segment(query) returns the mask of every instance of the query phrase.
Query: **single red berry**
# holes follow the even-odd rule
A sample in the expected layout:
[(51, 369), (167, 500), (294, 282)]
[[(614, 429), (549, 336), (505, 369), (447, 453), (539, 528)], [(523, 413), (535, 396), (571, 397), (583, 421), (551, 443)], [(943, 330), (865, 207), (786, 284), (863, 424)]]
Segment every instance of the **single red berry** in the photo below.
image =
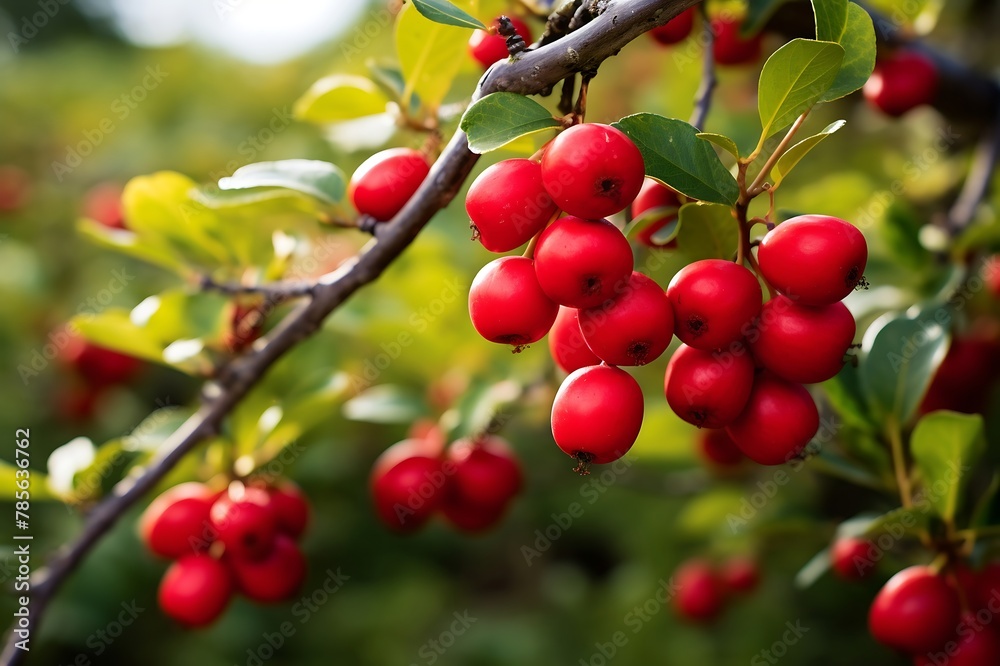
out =
[(277, 522), (277, 529), (294, 538), (300, 537), (304, 532), (309, 521), (310, 509), (307, 499), (297, 485), (289, 481), (285, 481), (280, 486), (269, 489), (271, 503)]
[(651, 209), (678, 208), (682, 205), (678, 193), (671, 188), (650, 177), (645, 177), (640, 191), (630, 206), (631, 216), (634, 220)]
[(759, 33), (745, 39), (740, 35), (741, 27), (741, 20), (720, 17), (712, 20), (711, 24), (714, 32), (713, 51), (714, 61), (719, 65), (739, 65), (758, 61), (761, 56), (763, 34)]
[(232, 596), (234, 586), (230, 571), (222, 562), (206, 554), (189, 554), (182, 557), (170, 566), (162, 579), (158, 593), (158, 602), (162, 610), (173, 619), (188, 627), (201, 627), (210, 624), (224, 611)]
[(696, 9), (693, 7), (684, 11), (663, 25), (655, 28), (649, 31), (650, 36), (657, 42), (664, 45), (671, 45), (679, 42), (685, 39), (690, 33), (692, 29), (694, 21), (694, 16)]
[[(468, 44), (468, 50), (471, 56), (486, 69), (497, 62), (509, 58), (509, 53), (505, 38), (498, 33), (494, 34), (481, 29), (476, 29), (470, 38)], [(526, 45), (533, 42), (532, 34), (529, 26), (521, 20), (515, 17), (508, 17), (515, 31), (524, 41)], [(499, 30), (499, 18), (492, 23), (495, 30)]]
[(540, 340), (550, 329), (558, 313), (558, 305), (547, 296), (539, 285), (533, 260), (524, 257), (508, 256), (492, 261), (484, 266), (474, 279), (469, 292), (469, 309), (471, 321), (476, 329), (486, 340), (497, 343), (513, 345), (517, 352), (524, 346)]
[(558, 209), (542, 185), (540, 163), (526, 159), (509, 159), (490, 166), (479, 175), (469, 188), (465, 205), (477, 238), (488, 251), (499, 253), (508, 252), (526, 243), (535, 235), (542, 230)]
[(122, 188), (120, 184), (107, 182), (96, 185), (87, 191), (83, 200), (83, 212), (86, 217), (112, 229), (125, 229), (122, 206)]
[(677, 590), (673, 600), (676, 612), (683, 619), (698, 623), (706, 623), (712, 621), (722, 609), (725, 596), (722, 584), (713, 568), (709, 563), (693, 558), (681, 565), (674, 573), (672, 578)]
[(910, 653), (925, 653), (939, 650), (955, 631), (960, 618), (960, 608), (957, 594), (942, 578), (926, 566), (913, 566), (896, 573), (877, 594), (870, 608), (868, 620), (869, 631), (876, 640), (890, 647)]
[(611, 365), (644, 365), (657, 359), (666, 349), (673, 335), (674, 322), (670, 302), (662, 288), (652, 279), (640, 272), (633, 272), (625, 288), (609, 302), (580, 312), (580, 327), (588, 346), (601, 359)]
[(265, 603), (272, 603), (288, 600), (299, 590), (306, 577), (307, 565), (304, 555), (291, 537), (280, 533), (275, 539), (270, 550), (258, 559), (227, 558), (238, 587), (242, 593), (252, 600)]
[(426, 523), (441, 504), (448, 478), (443, 469), (441, 459), (436, 453), (428, 456), (429, 444), (422, 440), (404, 440), (389, 448), (375, 461), (370, 480), (370, 488), (378, 517), (389, 528), (399, 532), (413, 532)]
[(844, 356), (853, 342), (856, 329), (854, 317), (843, 303), (839, 302), (826, 306), (817, 307), (801, 306), (784, 296), (777, 296), (764, 305), (754, 329), (747, 337), (754, 357), (760, 365), (787, 380), (805, 384), (823, 382), (836, 375), (844, 366)]
[(550, 352), (554, 360), (564, 372), (570, 373), (581, 368), (600, 364), (600, 360), (587, 345), (580, 327), (579, 310), (560, 306), (559, 312), (549, 334), (548, 340)]
[(542, 158), (541, 165), (543, 184), (560, 209), (571, 215), (587, 219), (600, 219), (624, 210), (637, 196), (643, 184), (645, 169), (642, 154), (632, 141), (618, 129), (604, 124), (587, 123), (573, 126), (560, 134), (550, 143)]
[(92, 387), (98, 388), (127, 383), (134, 378), (141, 368), (141, 363), (137, 358), (93, 344), (76, 335), (70, 334), (60, 352), (60, 357), (65, 364), (72, 368)]
[(835, 540), (830, 549), (830, 554), (832, 569), (839, 577), (845, 580), (859, 580), (865, 577), (875, 569), (875, 560), (872, 556), (873, 544), (868, 540), (856, 537), (843, 537)]
[(418, 151), (407, 148), (393, 148), (376, 153), (363, 162), (352, 175), (348, 189), (348, 196), (359, 213), (370, 216), (379, 221), (388, 221), (398, 213), (414, 194), (429, 172), (430, 167), (424, 155)]
[(753, 461), (765, 465), (777, 465), (782, 464), (799, 455), (819, 429), (819, 417), (817, 407), (807, 390), (799, 384), (792, 383), (765, 372), (757, 376), (743, 413), (726, 427), (727, 432), (744, 454)]
[(668, 284), (667, 294), (674, 311), (677, 338), (690, 346), (703, 350), (722, 349), (739, 340), (750, 331), (754, 319), (761, 312), (762, 290), (755, 276), (744, 267), (725, 260), (709, 259), (694, 262), (680, 270)]
[(446, 520), (459, 530), (469, 533), (479, 533), (487, 531), (496, 526), (502, 518), (506, 508), (506, 504), (494, 505), (481, 505), (465, 503), (458, 499), (454, 499), (449, 496), (441, 506), (441, 510)]
[(863, 95), (868, 102), (889, 116), (898, 117), (918, 106), (931, 103), (937, 91), (939, 78), (935, 62), (921, 52), (902, 50), (877, 61), (873, 71), (863, 88)]
[(612, 462), (625, 454), (635, 442), (641, 428), (643, 416), (643, 394), (638, 384), (626, 371), (605, 365), (578, 369), (565, 379), (555, 396), (551, 416), (551, 423), (554, 440), (562, 451), (584, 463), (602, 464)]
[(758, 586), (760, 578), (759, 567), (755, 561), (746, 557), (734, 557), (725, 562), (720, 568), (719, 577), (725, 589), (740, 593), (745, 593), (753, 590)]
[(500, 437), (487, 436), (477, 440), (461, 439), (453, 443), (447, 452), (445, 465), (450, 464), (454, 466), (449, 483), (449, 497), (463, 504), (485, 507), (505, 506), (520, 490), (523, 482), (520, 463), (508, 443)]
[(859, 230), (848, 222), (834, 217), (819, 215), (803, 215), (785, 221), (766, 234), (759, 244), (758, 261), (763, 277), (780, 292), (799, 304), (817, 306), (830, 305), (849, 295), (862, 280), (867, 261), (867, 243)]
[(952, 342), (944, 359), (936, 371), (919, 409), (923, 413), (944, 409), (970, 414), (987, 412), (991, 391), (1000, 377), (1000, 343), (989, 338), (955, 337)]
[(631, 247), (622, 232), (607, 220), (590, 220), (569, 216), (557, 220), (542, 232), (534, 251), (535, 270), (540, 287), (550, 299), (564, 306), (583, 309), (597, 306), (609, 300), (625, 288), (632, 273), (634, 262)]
[(226, 553), (242, 559), (253, 559), (261, 557), (271, 550), (278, 530), (278, 520), (269, 493), (262, 488), (246, 487), (239, 484), (235, 484), (213, 504), (210, 512), (211, 524), (215, 529), (219, 539), (225, 546)]
[(13, 165), (0, 165), (0, 213), (14, 212), (24, 207), (31, 198), (32, 190), (30, 175), (20, 167)]
[(698, 434), (698, 450), (703, 460), (712, 465), (726, 468), (739, 466), (746, 458), (724, 429), (705, 429), (701, 430)]
[(744, 411), (754, 383), (755, 366), (750, 354), (741, 348), (739, 353), (702, 351), (683, 344), (674, 353), (667, 366), (664, 382), (666, 399), (672, 410), (683, 420), (699, 427), (710, 428), (721, 428), (733, 422)]
[(157, 497), (144, 512), (139, 522), (140, 536), (151, 552), (164, 557), (177, 558), (186, 554), (207, 550), (215, 539), (215, 532), (210, 523), (210, 514), (212, 506), (219, 494), (201, 483), (189, 482), (172, 487)]

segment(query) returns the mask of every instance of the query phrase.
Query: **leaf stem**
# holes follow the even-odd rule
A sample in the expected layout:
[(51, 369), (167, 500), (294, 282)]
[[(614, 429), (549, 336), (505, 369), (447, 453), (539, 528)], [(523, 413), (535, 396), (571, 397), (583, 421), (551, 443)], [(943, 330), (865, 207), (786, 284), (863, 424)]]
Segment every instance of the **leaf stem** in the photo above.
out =
[(902, 436), (898, 422), (894, 417), (890, 417), (886, 425), (885, 432), (891, 447), (893, 465), (902, 506), (908, 509), (913, 507), (912, 489), (905, 458)]
[(752, 199), (765, 190), (765, 182), (771, 170), (783, 154), (788, 150), (795, 135), (804, 123), (809, 113), (808, 109), (800, 115), (793, 124), (764, 164), (754, 181), (747, 189), (747, 196)]

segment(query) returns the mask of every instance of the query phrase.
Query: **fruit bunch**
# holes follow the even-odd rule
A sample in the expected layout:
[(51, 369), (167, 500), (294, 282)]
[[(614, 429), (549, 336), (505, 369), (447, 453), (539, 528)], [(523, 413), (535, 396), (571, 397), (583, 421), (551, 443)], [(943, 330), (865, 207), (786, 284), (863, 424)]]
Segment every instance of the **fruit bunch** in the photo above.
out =
[(238, 592), (255, 601), (269, 603), (287, 600), (297, 592), (306, 575), (306, 561), (296, 542), (308, 525), (309, 505), (297, 487), (287, 482), (277, 486), (254, 483), (233, 482), (224, 491), (216, 491), (201, 483), (191, 482), (174, 486), (155, 499), (143, 514), (139, 526), (141, 538), (152, 553), (175, 560), (163, 577), (158, 594), (159, 605), (165, 613), (185, 626), (198, 627), (210, 624), (223, 612), (234, 594)]
[[(745, 38), (741, 33), (742, 19), (732, 15), (718, 15), (710, 21), (713, 33), (712, 52), (715, 63), (721, 66), (734, 66), (754, 62), (760, 59), (762, 48), (763, 35), (759, 33)], [(665, 46), (676, 44), (686, 39), (690, 34), (694, 25), (694, 19), (697, 9), (693, 7), (686, 10), (665, 24), (649, 31), (649, 36), (659, 44)]]
[(672, 581), (676, 589), (673, 602), (676, 613), (683, 620), (694, 623), (708, 623), (714, 620), (734, 596), (749, 593), (758, 586), (760, 575), (757, 564), (751, 559), (744, 557), (734, 557), (718, 565), (701, 558), (691, 559), (681, 564), (673, 574)]

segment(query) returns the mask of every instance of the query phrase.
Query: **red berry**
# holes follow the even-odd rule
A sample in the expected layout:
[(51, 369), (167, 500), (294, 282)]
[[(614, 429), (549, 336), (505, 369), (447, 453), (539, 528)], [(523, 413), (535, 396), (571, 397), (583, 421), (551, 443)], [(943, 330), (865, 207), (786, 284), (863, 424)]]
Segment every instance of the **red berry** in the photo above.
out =
[(542, 158), (541, 165), (544, 186), (560, 209), (571, 215), (587, 219), (600, 219), (621, 211), (633, 201), (642, 187), (645, 170), (642, 154), (629, 137), (617, 129), (607, 125), (590, 123), (573, 126), (560, 134), (549, 144)]
[(682, 204), (676, 191), (652, 178), (646, 177), (638, 194), (632, 203), (630, 208), (632, 219), (637, 218), (647, 211), (660, 208), (679, 208)]
[(641, 428), (643, 416), (643, 395), (638, 383), (626, 372), (618, 368), (602, 365), (578, 369), (565, 379), (555, 396), (551, 416), (551, 423), (554, 440), (562, 451), (584, 463), (602, 464), (612, 462), (625, 454), (635, 442)]
[(211, 522), (217, 533), (219, 539), (225, 546), (226, 553), (241, 559), (253, 559), (261, 557), (271, 550), (277, 533), (277, 517), (269, 494), (263, 489), (235, 484), (217, 500), (211, 509)]
[(758, 261), (763, 277), (780, 292), (799, 304), (817, 306), (830, 305), (848, 296), (862, 280), (867, 260), (867, 245), (864, 237), (858, 229), (846, 221), (834, 217), (819, 215), (804, 215), (787, 220), (765, 235), (759, 244)]
[(13, 212), (25, 206), (30, 198), (32, 189), (30, 177), (24, 170), (17, 166), (11, 165), (0, 165), (0, 213)]
[(229, 330), (224, 334), (223, 343), (227, 350), (234, 352), (243, 351), (259, 338), (263, 330), (265, 316), (258, 305), (249, 306), (240, 304), (233, 304), (231, 313)]
[(753, 356), (761, 366), (790, 381), (809, 384), (825, 381), (836, 375), (843, 368), (845, 354), (853, 342), (856, 329), (854, 317), (843, 303), (838, 302), (827, 306), (813, 307), (798, 305), (785, 296), (777, 296), (764, 305), (754, 330), (748, 337)]
[(307, 500), (299, 487), (290, 481), (286, 481), (278, 487), (270, 488), (270, 502), (277, 520), (277, 529), (294, 538), (300, 537), (304, 532), (309, 521), (310, 508)]
[(745, 408), (753, 386), (755, 368), (751, 355), (741, 348), (740, 353), (723, 353), (700, 350), (682, 344), (671, 358), (667, 366), (664, 383), (666, 399), (672, 410), (685, 421), (699, 427), (720, 428), (733, 422)]
[(996, 298), (1000, 298), (1000, 254), (990, 256), (984, 263), (983, 270), (983, 279), (988, 289)]
[[(938, 666), (945, 664), (949, 666), (995, 666), (1000, 663), (1000, 637), (998, 637), (994, 626), (985, 625), (975, 613), (965, 612), (962, 617), (954, 635), (950, 641), (944, 645), (944, 649), (919, 656), (916, 662)], [(989, 623), (995, 618), (991, 613)]]
[(101, 183), (88, 190), (83, 199), (83, 211), (85, 216), (111, 229), (125, 229), (122, 206), (122, 187), (116, 183)]
[(677, 588), (674, 598), (675, 609), (681, 618), (695, 622), (708, 622), (714, 619), (722, 609), (724, 600), (724, 589), (711, 565), (700, 560), (690, 560), (678, 567), (673, 576), (673, 581)]
[(697, 442), (700, 455), (708, 463), (722, 467), (735, 467), (742, 463), (745, 457), (724, 429), (702, 429), (699, 433)]
[(956, 338), (952, 342), (944, 359), (936, 371), (920, 407), (921, 414), (943, 409), (967, 413), (984, 413), (988, 407), (990, 394), (1000, 375), (1000, 345), (995, 340), (978, 338)]
[(652, 38), (659, 43), (665, 45), (669, 45), (677, 43), (685, 39), (690, 33), (692, 29), (694, 21), (695, 8), (693, 7), (684, 11), (663, 25), (652, 29), (649, 33)]
[(926, 566), (913, 566), (899, 572), (891, 578), (876, 596), (869, 611), (868, 626), (873, 637), (887, 646), (910, 653), (931, 652), (940, 649), (956, 630), (960, 617), (959, 601), (955, 592), (943, 579)]
[[(476, 29), (470, 38), (468, 44), (468, 49), (471, 56), (481, 64), (484, 68), (488, 68), (495, 63), (509, 57), (506, 39), (500, 34), (493, 34), (481, 29)], [(529, 26), (521, 20), (515, 17), (508, 17), (517, 34), (524, 40), (525, 44), (532, 44), (533, 38)], [(499, 19), (493, 21), (493, 29), (499, 29)]]
[(235, 557), (228, 560), (240, 591), (252, 600), (265, 603), (272, 603), (287, 600), (296, 594), (305, 579), (307, 566), (305, 558), (296, 543), (287, 535), (279, 534), (274, 541), (271, 549), (259, 559), (252, 560)]
[(764, 372), (757, 377), (743, 413), (725, 428), (745, 456), (762, 465), (779, 465), (800, 454), (819, 429), (819, 417), (817, 407), (807, 390), (799, 384), (792, 383)]
[(641, 273), (633, 272), (627, 285), (614, 299), (601, 306), (580, 311), (580, 327), (588, 346), (600, 358), (610, 365), (644, 365), (657, 359), (666, 349), (672, 339), (674, 323), (670, 302), (662, 288), (652, 279)]
[(759, 33), (746, 39), (740, 36), (741, 21), (721, 17), (710, 21), (714, 32), (713, 51), (714, 61), (719, 65), (737, 65), (754, 62), (760, 59), (762, 43), (762, 34)]
[(157, 497), (144, 512), (139, 523), (140, 536), (151, 552), (164, 557), (176, 558), (189, 553), (207, 550), (216, 536), (210, 522), (210, 511), (218, 495), (202, 483), (190, 482), (172, 487)]
[(869, 574), (875, 567), (875, 561), (872, 557), (871, 552), (873, 545), (870, 541), (855, 537), (843, 537), (835, 540), (831, 547), (830, 554), (832, 569), (839, 577), (845, 580), (860, 580)]
[(539, 284), (548, 297), (561, 305), (580, 309), (595, 307), (614, 297), (628, 283), (634, 263), (631, 247), (622, 232), (607, 220), (590, 220), (569, 216), (557, 220), (542, 232), (534, 251), (535, 269)]
[(348, 189), (348, 196), (359, 213), (370, 216), (379, 221), (387, 221), (393, 218), (414, 194), (429, 172), (430, 167), (424, 155), (418, 151), (407, 148), (395, 148), (382, 151), (371, 156), (360, 165), (351, 177)]
[(724, 563), (720, 569), (719, 576), (724, 587), (729, 590), (742, 593), (749, 592), (756, 588), (759, 583), (760, 573), (756, 562), (749, 558), (743, 557), (735, 557)]
[(76, 335), (70, 334), (65, 345), (60, 351), (60, 358), (77, 372), (92, 387), (105, 387), (126, 383), (132, 379), (141, 368), (141, 363), (137, 358), (95, 345)]
[(452, 444), (446, 455), (446, 466), (449, 462), (455, 466), (449, 482), (449, 497), (463, 504), (485, 507), (505, 506), (519, 491), (522, 485), (522, 474), (520, 464), (507, 442), (499, 437), (488, 436), (478, 440), (461, 439)]
[(469, 294), (469, 309), (471, 321), (478, 332), (488, 341), (515, 346), (515, 352), (521, 347), (540, 340), (550, 329), (558, 313), (558, 305), (550, 300), (539, 285), (533, 260), (518, 256), (507, 256), (495, 260), (485, 265), (479, 272), (472, 283)]
[(476, 533), (487, 531), (497, 525), (501, 519), (506, 508), (506, 504), (494, 505), (480, 505), (463, 503), (459, 500), (448, 497), (441, 508), (444, 517), (455, 527), (463, 532)]
[(421, 440), (403, 440), (386, 450), (374, 463), (370, 482), (370, 486), (378, 517), (388, 528), (401, 532), (412, 532), (423, 526), (441, 504), (444, 494), (442, 490), (447, 480), (440, 457), (428, 454), (429, 444)]
[(863, 95), (868, 102), (889, 116), (898, 117), (918, 106), (931, 103), (937, 90), (939, 77), (936, 64), (921, 52), (903, 50), (877, 61), (873, 72), (863, 88)]
[(233, 581), (229, 570), (223, 563), (206, 554), (188, 554), (172, 564), (165, 574), (159, 587), (158, 598), (159, 605), (164, 612), (175, 620), (188, 627), (201, 627), (212, 623), (225, 609), (233, 593)]
[(564, 372), (570, 373), (583, 367), (598, 365), (601, 361), (591, 350), (584, 339), (580, 326), (579, 316), (580, 311), (574, 308), (561, 307), (549, 334), (548, 340), (550, 352), (554, 360)]
[(479, 240), (488, 251), (500, 253), (510, 251), (524, 244), (542, 230), (558, 209), (542, 185), (540, 163), (527, 159), (509, 159), (490, 166), (471, 184), (466, 199), (466, 209)]
[(694, 262), (680, 270), (668, 284), (667, 295), (673, 307), (676, 325), (676, 335), (685, 343), (698, 349), (722, 349), (739, 340), (750, 331), (753, 320), (761, 311), (762, 293), (760, 285), (752, 273), (744, 267), (728, 261), (712, 259)]

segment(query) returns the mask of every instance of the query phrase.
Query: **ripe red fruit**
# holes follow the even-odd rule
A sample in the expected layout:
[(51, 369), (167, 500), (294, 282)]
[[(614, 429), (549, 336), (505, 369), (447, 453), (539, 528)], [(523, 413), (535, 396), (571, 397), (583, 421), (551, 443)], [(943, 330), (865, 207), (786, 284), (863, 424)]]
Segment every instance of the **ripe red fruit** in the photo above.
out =
[(376, 153), (363, 162), (352, 175), (348, 189), (348, 196), (359, 213), (370, 216), (379, 221), (388, 221), (399, 212), (416, 191), (429, 172), (430, 167), (424, 155), (418, 151), (408, 148), (393, 148)]
[(628, 283), (634, 263), (631, 247), (622, 232), (607, 220), (590, 220), (570, 216), (556, 220), (542, 232), (534, 251), (535, 270), (539, 285), (549, 298), (561, 305), (580, 309), (595, 307), (614, 297)]
[[(484, 68), (488, 68), (495, 63), (510, 57), (505, 38), (499, 34), (492, 34), (481, 29), (476, 29), (470, 38), (468, 44), (468, 50), (471, 56), (481, 64)], [(521, 20), (515, 17), (508, 17), (517, 34), (524, 40), (525, 44), (532, 44), (533, 38), (529, 26)], [(493, 29), (499, 29), (499, 18), (493, 22)]]
[(676, 191), (652, 178), (646, 177), (638, 194), (632, 203), (630, 208), (632, 219), (637, 218), (644, 213), (650, 210), (660, 208), (679, 208), (682, 204)]
[(944, 644), (942, 649), (917, 656), (914, 663), (921, 666), (994, 666), (1000, 663), (1000, 641), (993, 626), (987, 626), (972, 612), (963, 613), (961, 621), (950, 641)]
[(497, 259), (485, 265), (474, 279), (469, 292), (469, 309), (471, 321), (476, 329), (486, 340), (497, 343), (513, 345), (518, 352), (522, 346), (541, 340), (550, 329), (558, 313), (558, 305), (548, 298), (539, 285), (533, 261), (525, 257), (510, 256)]
[(899, 572), (891, 578), (876, 596), (870, 608), (868, 621), (869, 631), (876, 640), (890, 647), (911, 653), (925, 653), (939, 650), (955, 631), (960, 618), (959, 602), (955, 591), (939, 576), (926, 566), (913, 566)]
[(937, 90), (939, 77), (937, 67), (933, 61), (922, 53), (903, 50), (878, 60), (873, 72), (863, 88), (863, 95), (868, 102), (889, 116), (898, 117), (918, 106), (931, 103)]
[(708, 463), (722, 467), (735, 467), (742, 463), (745, 457), (724, 429), (701, 429), (697, 441), (699, 454)]
[(12, 165), (0, 165), (0, 213), (16, 211), (26, 205), (31, 195), (31, 183), (29, 175), (22, 168)]
[(600, 219), (621, 211), (633, 201), (642, 187), (645, 170), (642, 154), (628, 136), (614, 127), (601, 124), (590, 123), (573, 126), (560, 134), (549, 144), (542, 158), (541, 165), (543, 184), (559, 208), (571, 215), (587, 219)]
[(578, 369), (564, 380), (555, 397), (551, 414), (551, 423), (554, 440), (562, 451), (584, 463), (602, 464), (612, 462), (625, 454), (635, 442), (641, 428), (643, 416), (643, 394), (637, 382), (626, 372), (618, 368), (602, 365)]
[(154, 499), (144, 512), (139, 523), (139, 532), (142, 539), (151, 552), (164, 557), (176, 558), (189, 553), (207, 550), (214, 539), (215, 534), (210, 522), (210, 510), (219, 494), (201, 483), (189, 482), (172, 487)]
[(671, 358), (667, 366), (664, 382), (666, 399), (672, 410), (685, 421), (699, 427), (712, 428), (721, 428), (733, 422), (744, 410), (753, 387), (755, 367), (751, 355), (741, 348), (740, 353), (720, 354), (687, 346), (682, 344)]
[(760, 575), (759, 569), (755, 561), (746, 557), (735, 557), (725, 562), (720, 568), (719, 577), (724, 587), (729, 590), (741, 593), (749, 592), (756, 588), (759, 583)]
[(88, 190), (83, 199), (83, 212), (85, 216), (111, 229), (125, 229), (122, 206), (122, 187), (116, 183), (101, 183)]
[(853, 316), (844, 304), (839, 302), (827, 306), (813, 307), (798, 305), (785, 296), (777, 296), (764, 305), (754, 330), (747, 336), (754, 357), (760, 365), (787, 380), (807, 384), (825, 381), (836, 375), (843, 367), (845, 355), (854, 339), (856, 324)]
[(374, 463), (370, 481), (372, 495), (378, 517), (388, 528), (401, 532), (412, 532), (423, 526), (442, 502), (447, 477), (442, 468), (442, 459), (436, 455), (428, 455), (429, 445), (424, 440), (402, 440), (388, 449)]
[(680, 566), (673, 575), (673, 581), (677, 588), (674, 598), (675, 609), (681, 618), (695, 622), (708, 622), (714, 619), (722, 609), (724, 598), (723, 587), (711, 565), (701, 560), (689, 560)]
[(792, 383), (765, 372), (758, 375), (743, 413), (726, 427), (727, 432), (745, 455), (759, 464), (768, 465), (779, 465), (798, 455), (816, 433), (819, 426), (818, 410), (807, 390), (799, 384)]
[(310, 508), (307, 500), (299, 487), (290, 481), (286, 481), (281, 486), (269, 489), (271, 506), (276, 517), (278, 530), (294, 538), (300, 537), (304, 532), (309, 521)]
[(693, 7), (684, 11), (666, 23), (665, 25), (659, 26), (649, 31), (650, 36), (659, 43), (665, 45), (669, 45), (677, 43), (685, 39), (690, 33), (692, 29), (694, 21), (695, 8)]
[(446, 466), (449, 462), (455, 466), (449, 482), (449, 498), (459, 503), (487, 508), (503, 506), (520, 491), (522, 484), (522, 474), (520, 464), (507, 442), (499, 437), (489, 436), (477, 440), (461, 439), (452, 444), (446, 455)]
[(253, 560), (234, 557), (228, 560), (240, 591), (252, 600), (267, 603), (283, 601), (292, 597), (299, 589), (305, 579), (307, 566), (304, 555), (291, 537), (280, 533), (275, 539), (271, 549), (260, 558)]
[(269, 494), (261, 488), (245, 487), (239, 484), (235, 484), (213, 504), (210, 512), (211, 524), (216, 531), (218, 540), (224, 544), (226, 553), (241, 559), (253, 559), (260, 558), (272, 548), (277, 532), (277, 518)]
[(713, 51), (714, 61), (719, 65), (738, 65), (760, 60), (762, 43), (762, 34), (757, 34), (745, 39), (740, 35), (741, 21), (733, 19), (720, 17), (712, 20), (711, 24), (714, 32)]
[(509, 159), (490, 166), (479, 175), (469, 188), (465, 204), (474, 229), (474, 234), (487, 250), (498, 253), (507, 252), (521, 246), (542, 230), (558, 209), (542, 185), (540, 163), (526, 159)]
[(550, 352), (554, 360), (561, 369), (568, 373), (572, 372), (583, 367), (598, 365), (601, 361), (591, 350), (584, 339), (579, 320), (580, 311), (574, 308), (561, 307), (549, 334), (548, 340)]
[(1000, 343), (991, 339), (955, 337), (944, 359), (935, 374), (920, 406), (921, 413), (944, 409), (966, 413), (984, 413), (988, 406), (992, 388), (1000, 377)]
[(141, 367), (141, 362), (134, 357), (95, 345), (76, 335), (70, 334), (65, 345), (60, 351), (60, 357), (63, 362), (74, 369), (90, 386), (98, 388), (127, 383), (134, 377)]
[(601, 306), (580, 311), (580, 327), (588, 346), (601, 359), (611, 365), (643, 365), (655, 360), (666, 350), (673, 334), (674, 323), (670, 302), (662, 288), (652, 279), (641, 273), (633, 272), (627, 285), (613, 300)]
[(835, 217), (819, 215), (803, 215), (785, 221), (766, 234), (759, 244), (758, 261), (763, 277), (780, 292), (800, 304), (816, 306), (828, 305), (841, 300), (853, 291), (862, 280), (867, 260), (867, 247), (865, 239), (859, 230), (848, 222)]
[(754, 319), (761, 312), (762, 290), (755, 276), (747, 269), (732, 262), (715, 259), (708, 259), (694, 262), (680, 270), (670, 282), (666, 292), (674, 311), (677, 337), (692, 347), (705, 350), (720, 349), (740, 340), (747, 334)]
[(845, 580), (860, 580), (869, 574), (875, 567), (875, 562), (869, 553), (872, 548), (872, 543), (867, 540), (855, 537), (843, 537), (835, 540), (830, 549), (830, 554), (832, 569), (839, 577)]
[(441, 507), (442, 512), (447, 521), (456, 528), (464, 532), (473, 533), (485, 532), (498, 524), (503, 516), (506, 506), (505, 504), (495, 505), (480, 505), (463, 503), (459, 500), (447, 497)]
[(206, 554), (188, 554), (172, 564), (163, 577), (158, 592), (158, 601), (162, 610), (175, 620), (188, 627), (201, 627), (210, 624), (224, 611), (233, 593), (233, 582), (229, 569), (221, 562)]

